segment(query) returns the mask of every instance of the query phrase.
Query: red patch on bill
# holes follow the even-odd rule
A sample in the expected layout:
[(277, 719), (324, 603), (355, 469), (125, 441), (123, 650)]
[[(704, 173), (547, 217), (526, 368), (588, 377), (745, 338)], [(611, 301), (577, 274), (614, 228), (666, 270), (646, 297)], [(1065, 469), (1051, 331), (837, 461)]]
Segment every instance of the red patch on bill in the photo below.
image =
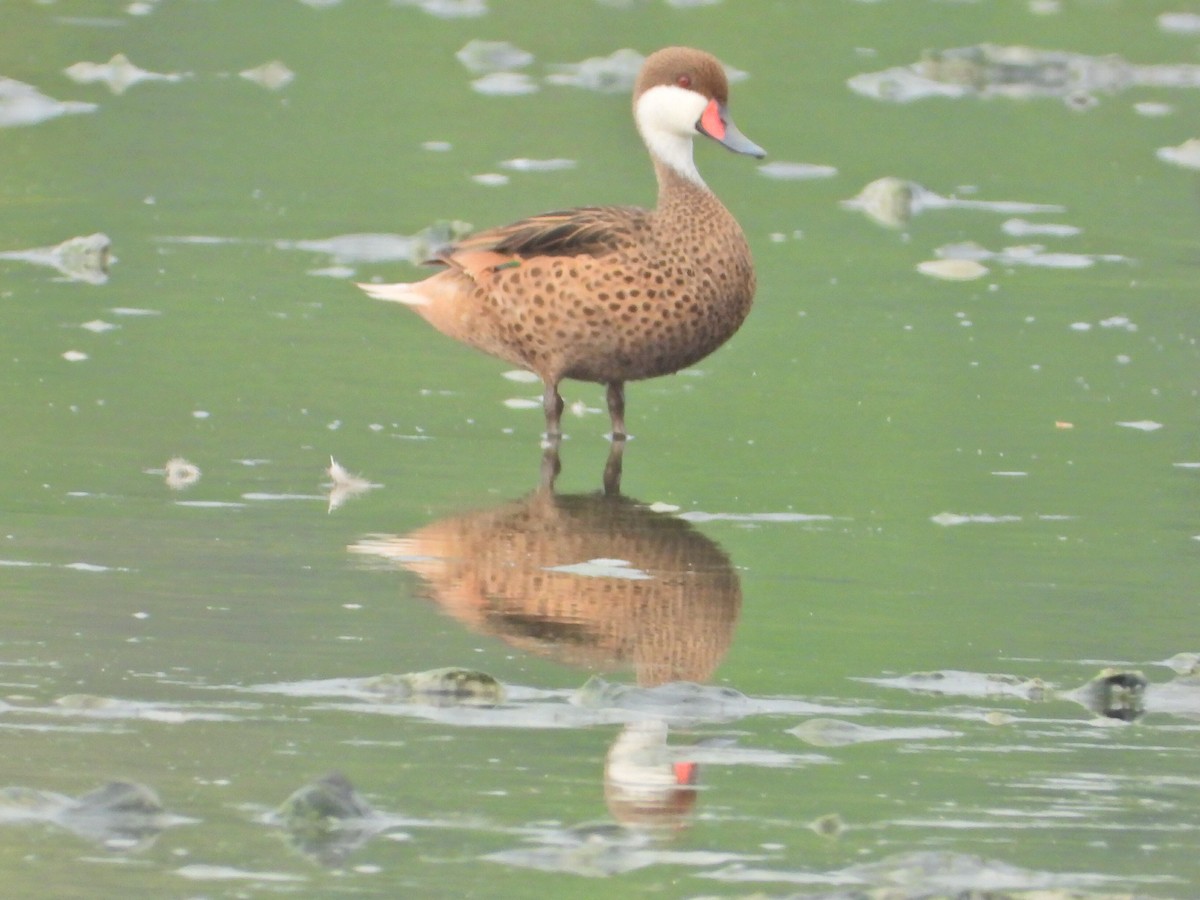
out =
[(697, 771), (697, 764), (693, 762), (676, 762), (673, 767), (677, 784), (682, 785), (690, 785), (695, 783)]
[(721, 118), (718, 102), (714, 99), (709, 102), (700, 120), (701, 127), (707, 135), (718, 140), (724, 140), (726, 131), (725, 125)]

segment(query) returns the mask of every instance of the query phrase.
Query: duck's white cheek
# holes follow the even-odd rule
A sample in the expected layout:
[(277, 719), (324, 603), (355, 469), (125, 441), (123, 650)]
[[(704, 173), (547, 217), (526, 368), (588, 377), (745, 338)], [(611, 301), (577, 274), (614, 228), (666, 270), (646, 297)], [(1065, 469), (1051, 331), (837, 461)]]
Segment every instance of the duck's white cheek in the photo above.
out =
[(693, 162), (692, 139), (696, 133), (695, 124), (703, 114), (707, 104), (706, 98), (692, 91), (674, 86), (663, 85), (651, 88), (638, 99), (635, 109), (635, 118), (639, 130), (648, 148), (655, 157), (683, 176), (698, 184), (704, 184)]
[(694, 134), (695, 124), (701, 117), (707, 105), (707, 99), (696, 92), (673, 85), (659, 85), (648, 90), (637, 101), (635, 116), (638, 126), (644, 133), (648, 129), (669, 131), (681, 136), (690, 136)]

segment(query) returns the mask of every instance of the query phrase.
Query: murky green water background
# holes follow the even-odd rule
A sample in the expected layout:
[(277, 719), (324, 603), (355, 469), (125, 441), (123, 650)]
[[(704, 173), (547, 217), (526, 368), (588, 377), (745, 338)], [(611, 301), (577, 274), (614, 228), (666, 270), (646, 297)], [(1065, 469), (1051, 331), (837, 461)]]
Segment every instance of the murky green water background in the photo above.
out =
[[(964, 96), (889, 103), (851, 91), (848, 78), (915, 63), (922, 52), (993, 42), (1156, 64), (1197, 64), (1200, 36), (1162, 27), (1159, 14), (1200, 8), (1155, 2), (739, 2), (704, 4), (494, 1), (475, 18), (384, 2), (0, 2), (0, 75), (97, 109), (0, 129), (0, 251), (24, 251), (103, 231), (116, 258), (106, 283), (87, 283), (20, 259), (0, 259), (0, 562), (0, 783), (76, 797), (114, 778), (148, 784), (181, 822), (132, 833), (83, 827), (60, 806), (24, 817), (11, 793), (1, 811), (0, 873), (8, 896), (398, 896), (829, 895), (894, 887), (899, 897), (1042, 888), (1167, 897), (1196, 895), (1198, 683), (1186, 674), (1198, 635), (1197, 174), (1155, 156), (1197, 135), (1200, 90), (1145, 87), (1064, 97)], [(537, 398), (537, 386), (501, 378), (505, 366), (450, 343), (401, 310), (364, 299), (351, 280), (418, 278), (415, 267), (297, 243), (365, 232), (411, 235), (441, 220), (490, 225), (566, 204), (651, 202), (653, 178), (629, 120), (628, 95), (546, 83), (550, 65), (674, 43), (701, 45), (747, 73), (731, 102), (740, 127), (779, 161), (835, 166), (829, 178), (776, 179), (713, 147), (698, 147), (699, 168), (745, 226), (758, 263), (758, 303), (742, 333), (695, 371), (631, 387), (622, 501), (596, 499), (608, 448), (601, 390), (572, 383), (558, 503), (537, 495), (541, 412), (505, 402)], [(932, 208), (891, 230), (839, 204), (882, 175), (910, 179), (943, 196), (1063, 206), (1017, 219), (1078, 227), (1078, 235), (1010, 236), (1009, 212)], [(294, 790), (338, 769), (376, 811), (370, 828), (318, 853), (263, 817)], [(458, 709), (379, 696), (373, 677), (449, 666), (483, 669), (508, 687), (503, 707)], [(672, 754), (648, 752), (651, 774), (698, 762), (698, 790), (668, 784), (622, 797), (604, 763), (625, 722), (667, 721)], [(1087, 255), (1076, 268), (996, 259), (976, 281), (935, 281), (914, 267), (961, 241)], [(508, 40), (534, 55), (525, 96), (485, 96), (454, 54), (471, 39)], [(1144, 673), (1143, 715), (1130, 722), (1096, 714), (1076, 690), (1108, 665)], [(190, 74), (113, 91), (63, 72), (120, 53), (150, 72)], [(736, 695), (574, 694), (596, 672), (621, 685), (703, 680)], [(326, 511), (329, 456), (379, 486)], [(174, 456), (200, 467), (199, 482), (173, 491), (160, 470)], [(237, 73), (281, 60), (295, 79), (274, 89)], [(575, 160), (570, 170), (521, 172), (501, 167), (510, 158)]]

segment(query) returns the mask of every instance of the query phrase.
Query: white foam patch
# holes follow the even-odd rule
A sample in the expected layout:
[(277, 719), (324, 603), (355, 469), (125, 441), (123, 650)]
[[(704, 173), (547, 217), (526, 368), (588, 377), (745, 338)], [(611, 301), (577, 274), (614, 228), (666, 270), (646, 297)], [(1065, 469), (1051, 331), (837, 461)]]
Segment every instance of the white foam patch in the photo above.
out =
[(520, 383), (536, 383), (541, 380), (535, 373), (527, 370), (510, 370), (502, 373), (502, 377), (508, 380)]
[(564, 573), (588, 577), (617, 578), (631, 580), (649, 580), (653, 577), (642, 570), (633, 567), (629, 561), (619, 559), (597, 558), (583, 562), (542, 568), (546, 571)]
[(1018, 522), (1022, 521), (1022, 517), (1015, 515), (967, 514), (944, 512), (931, 517), (930, 522), (946, 527), (967, 524), (998, 524)]
[(758, 166), (759, 173), (769, 178), (780, 180), (813, 180), (834, 177), (839, 173), (835, 166), (798, 162), (775, 161)]
[(193, 881), (219, 881), (242, 880), (282, 883), (291, 883), (308, 881), (305, 877), (276, 872), (256, 872), (238, 869), (233, 867), (198, 864), (193, 864), (176, 869), (176, 874)]
[(1164, 424), (1151, 420), (1139, 420), (1137, 421), (1120, 421), (1115, 424), (1121, 427), (1128, 428), (1145, 432), (1150, 432), (1158, 430), (1164, 427)]
[(745, 513), (709, 513), (701, 511), (692, 511), (678, 515), (680, 519), (692, 522), (726, 521), (741, 522), (798, 523), (821, 521), (831, 521), (835, 518), (831, 515), (784, 512)]

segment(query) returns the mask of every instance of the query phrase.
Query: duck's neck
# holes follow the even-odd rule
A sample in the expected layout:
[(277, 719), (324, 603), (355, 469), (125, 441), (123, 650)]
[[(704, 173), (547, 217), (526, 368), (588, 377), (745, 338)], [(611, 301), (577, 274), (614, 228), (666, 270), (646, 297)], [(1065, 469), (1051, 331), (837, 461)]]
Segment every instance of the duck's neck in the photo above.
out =
[[(694, 165), (690, 165), (690, 172), (683, 172), (656, 156), (653, 161), (658, 185), (657, 209), (661, 212), (670, 208), (680, 206), (694, 209), (698, 204), (719, 203), (711, 191), (700, 177)], [(688, 162), (691, 163), (690, 148), (689, 144)]]
[(682, 181), (702, 189), (708, 190), (695, 164), (693, 157), (693, 140), (689, 137), (654, 129), (644, 129), (643, 136), (652, 157), (658, 179), (660, 194), (676, 181)]
[(660, 201), (679, 180), (707, 190), (693, 160), (693, 139), (696, 133), (695, 125), (706, 107), (705, 97), (695, 92), (673, 85), (657, 85), (636, 96), (634, 103), (634, 117), (637, 128), (654, 162), (660, 190)]

